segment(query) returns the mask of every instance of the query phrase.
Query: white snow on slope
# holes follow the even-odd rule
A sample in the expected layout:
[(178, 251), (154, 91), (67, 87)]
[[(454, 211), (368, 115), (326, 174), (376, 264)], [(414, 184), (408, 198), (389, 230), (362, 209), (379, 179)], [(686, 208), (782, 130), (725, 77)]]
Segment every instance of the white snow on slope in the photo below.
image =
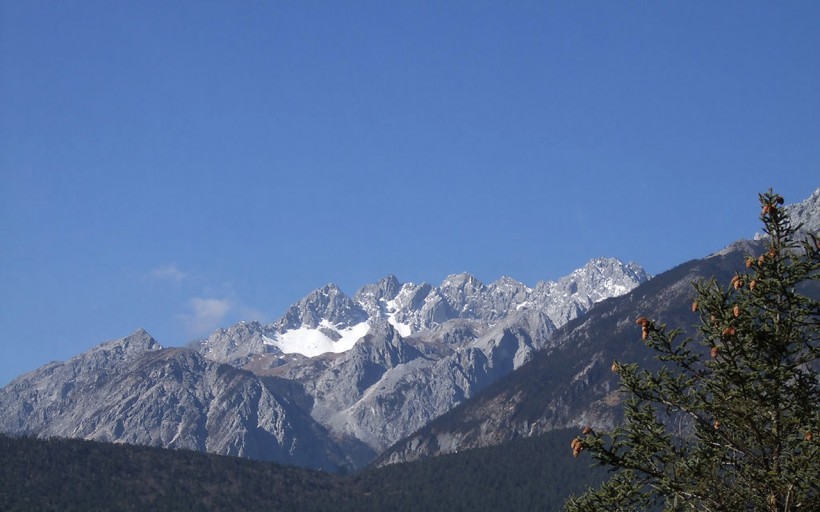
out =
[(366, 321), (344, 329), (337, 329), (326, 320), (322, 320), (321, 327), (337, 333), (342, 337), (335, 341), (329, 337), (318, 328), (308, 328), (304, 327), (287, 331), (272, 337), (265, 337), (266, 343), (276, 346), (285, 354), (297, 353), (309, 357), (314, 357), (328, 352), (341, 353), (351, 349), (357, 341), (366, 335), (369, 329), (369, 325)]
[(412, 333), (412, 327), (408, 324), (398, 322), (395, 317), (398, 307), (396, 299), (388, 301), (383, 301), (385, 304), (387, 315), (387, 322), (394, 327), (401, 337), (409, 337)]

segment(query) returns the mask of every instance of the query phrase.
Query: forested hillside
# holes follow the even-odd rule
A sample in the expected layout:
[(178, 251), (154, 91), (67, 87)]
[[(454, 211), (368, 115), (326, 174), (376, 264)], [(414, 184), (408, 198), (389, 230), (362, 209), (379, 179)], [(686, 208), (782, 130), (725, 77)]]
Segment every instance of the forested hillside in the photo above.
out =
[(203, 454), (197, 452), (59, 439), (43, 440), (0, 437), (0, 511), (49, 510), (71, 511), (138, 510), (175, 511), (197, 510), (242, 511), (341, 511), (416, 510), (437, 511), (559, 510), (568, 495), (603, 479), (603, 471), (590, 471), (588, 458), (572, 459), (568, 445), (575, 432), (565, 430), (534, 438), (517, 440), (502, 446), (464, 452), (419, 462), (369, 470), (353, 475), (341, 476), (244, 459)]

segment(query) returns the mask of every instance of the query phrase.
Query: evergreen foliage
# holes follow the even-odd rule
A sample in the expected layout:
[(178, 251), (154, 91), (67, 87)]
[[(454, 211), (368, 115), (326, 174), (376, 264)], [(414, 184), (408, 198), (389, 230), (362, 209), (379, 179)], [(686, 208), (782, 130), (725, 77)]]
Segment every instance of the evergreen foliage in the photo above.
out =
[(602, 481), (605, 476), (604, 470), (590, 473), (586, 467), (575, 463), (564, 448), (575, 432), (567, 429), (532, 438), (521, 439), (499, 446), (472, 450), (418, 462), (389, 466), (344, 476), (233, 457), (220, 456), (188, 451), (63, 439), (10, 438), (0, 435), (0, 511), (209, 511), (304, 511), (308, 512), (427, 511), (558, 511), (570, 494)]
[(575, 455), (587, 450), (600, 465), (611, 468), (613, 476), (601, 486), (567, 502), (567, 511), (631, 510), (776, 511), (820, 511), (820, 389), (817, 370), (820, 352), (820, 302), (816, 301), (820, 269), (820, 247), (814, 235), (799, 241), (798, 226), (791, 225), (781, 197), (771, 191), (760, 195), (762, 221), (768, 237), (764, 253), (746, 258), (746, 271), (739, 271), (725, 287), (713, 280), (695, 284), (696, 299), (691, 310), (700, 315), (698, 342), (645, 317), (637, 318), (645, 345), (654, 351), (662, 366), (652, 371), (616, 361), (612, 366), (629, 398), (624, 409), (624, 425), (607, 434), (587, 429), (570, 444)]

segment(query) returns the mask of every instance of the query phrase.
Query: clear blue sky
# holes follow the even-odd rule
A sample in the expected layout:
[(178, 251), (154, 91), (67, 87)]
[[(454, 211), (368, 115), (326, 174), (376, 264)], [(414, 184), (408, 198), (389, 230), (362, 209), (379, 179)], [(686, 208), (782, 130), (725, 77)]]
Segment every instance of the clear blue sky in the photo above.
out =
[(439, 282), (448, 274), (467, 270), (488, 284), (505, 274), (529, 284), (559, 277), (597, 256), (638, 261), (654, 274), (713, 251), (758, 230), (756, 193), (772, 186), (791, 202), (805, 199), (820, 183), (820, 2), (396, 2), (0, 1), (0, 386), (16, 375), (144, 327), (165, 345), (178, 345), (243, 319), (276, 320), (292, 302), (330, 281), (349, 293), (392, 272), (402, 280)]

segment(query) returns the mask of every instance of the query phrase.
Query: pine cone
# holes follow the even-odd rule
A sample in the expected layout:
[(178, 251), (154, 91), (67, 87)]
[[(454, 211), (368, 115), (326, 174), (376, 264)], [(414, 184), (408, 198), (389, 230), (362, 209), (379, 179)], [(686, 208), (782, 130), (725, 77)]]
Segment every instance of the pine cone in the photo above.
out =
[(580, 453), (582, 452), (583, 448), (582, 442), (580, 438), (577, 437), (572, 440), (571, 445), (573, 457), (577, 458)]

